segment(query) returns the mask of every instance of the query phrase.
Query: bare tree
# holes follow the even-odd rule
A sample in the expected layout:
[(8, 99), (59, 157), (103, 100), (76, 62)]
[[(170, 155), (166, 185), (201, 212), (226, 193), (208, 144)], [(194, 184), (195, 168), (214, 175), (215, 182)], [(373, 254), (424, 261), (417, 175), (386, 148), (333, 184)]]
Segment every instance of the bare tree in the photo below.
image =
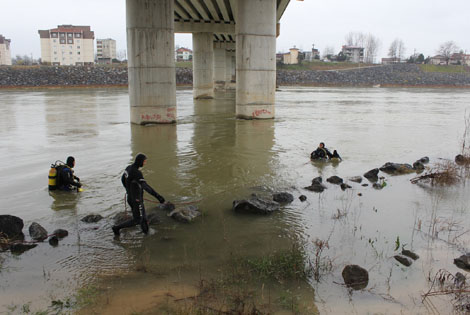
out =
[(451, 56), (459, 51), (459, 48), (454, 41), (447, 41), (439, 46), (439, 48), (437, 51), (438, 54), (443, 56), (446, 58), (446, 62), (448, 65)]
[(400, 61), (403, 57), (405, 53), (406, 49), (404, 43), (401, 39), (397, 38), (391, 44), (389, 48), (388, 56), (392, 58), (396, 58)]
[(372, 34), (368, 34), (365, 38), (364, 49), (364, 62), (369, 63), (374, 63), (377, 55), (377, 53), (381, 45), (380, 39)]
[(361, 32), (349, 32), (345, 37), (345, 39), (346, 45), (351, 46), (353, 46), (364, 47), (367, 39), (367, 35)]
[(332, 46), (327, 46), (324, 48), (323, 55), (325, 57), (329, 56), (334, 55), (334, 47)]

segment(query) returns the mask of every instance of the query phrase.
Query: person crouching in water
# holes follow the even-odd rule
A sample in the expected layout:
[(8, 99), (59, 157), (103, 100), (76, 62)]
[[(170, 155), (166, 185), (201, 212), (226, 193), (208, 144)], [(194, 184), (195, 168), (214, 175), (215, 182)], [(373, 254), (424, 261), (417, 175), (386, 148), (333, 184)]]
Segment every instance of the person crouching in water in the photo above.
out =
[(120, 229), (125, 228), (132, 227), (140, 224), (143, 232), (146, 234), (148, 233), (148, 228), (143, 199), (143, 192), (144, 190), (155, 197), (160, 203), (164, 203), (165, 199), (160, 195), (151, 187), (145, 182), (142, 172), (138, 169), (146, 165), (147, 158), (144, 154), (140, 153), (136, 155), (134, 163), (128, 166), (121, 178), (122, 183), (126, 190), (127, 196), (127, 201), (131, 208), (132, 212), (133, 218), (119, 225), (111, 227), (117, 237), (120, 233)]
[(75, 166), (75, 160), (73, 156), (69, 156), (66, 161), (66, 164), (61, 167), (58, 173), (58, 177), (59, 189), (65, 191), (70, 191), (75, 189), (76, 188), (77, 190), (82, 186), (78, 177), (74, 175), (73, 167)]
[(341, 160), (341, 158), (335, 149), (333, 153), (332, 153), (326, 148), (324, 143), (322, 142), (321, 142), (316, 150), (311, 153), (311, 159), (314, 160), (325, 160), (335, 158)]

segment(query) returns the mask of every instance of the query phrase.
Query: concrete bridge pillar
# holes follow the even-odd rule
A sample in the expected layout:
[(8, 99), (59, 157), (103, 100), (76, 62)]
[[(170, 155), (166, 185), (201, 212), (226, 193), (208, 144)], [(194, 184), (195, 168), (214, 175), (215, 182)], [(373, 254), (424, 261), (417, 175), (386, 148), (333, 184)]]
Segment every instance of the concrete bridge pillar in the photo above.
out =
[(214, 83), (216, 88), (225, 88), (226, 74), (225, 75), (226, 67), (226, 51), (224, 45), (225, 44), (218, 43), (214, 43)]
[(176, 85), (174, 53), (174, 0), (126, 0), (126, 13), (128, 60), (129, 93), (130, 101), (130, 118), (132, 123), (140, 124), (155, 123), (176, 123)]
[(225, 85), (226, 89), (231, 89), (232, 87), (231, 80), (232, 82), (235, 67), (234, 66), (234, 58), (235, 54), (233, 51), (227, 50), (226, 49), (225, 55), (226, 53), (225, 64)]
[(206, 32), (202, 33), (193, 33), (192, 37), (193, 43), (193, 95), (195, 99), (210, 99), (214, 98), (214, 80), (213, 76), (214, 60), (213, 33)]
[(275, 58), (276, 48), (276, 0), (239, 0), (237, 8), (236, 41), (236, 114), (237, 118), (249, 119), (265, 119), (274, 118), (274, 112), (276, 79), (276, 62)]

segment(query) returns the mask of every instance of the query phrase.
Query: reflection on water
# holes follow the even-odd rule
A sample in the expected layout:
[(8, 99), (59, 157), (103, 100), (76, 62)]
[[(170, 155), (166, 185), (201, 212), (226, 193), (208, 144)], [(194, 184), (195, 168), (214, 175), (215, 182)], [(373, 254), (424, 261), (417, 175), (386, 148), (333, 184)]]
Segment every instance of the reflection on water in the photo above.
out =
[[(148, 291), (150, 287), (161, 293), (165, 284), (178, 282), (190, 292), (195, 282), (225, 268), (233, 255), (258, 256), (289, 247), (293, 238), (300, 239), (313, 259), (317, 250), (315, 240), (327, 240), (330, 246), (321, 253), (325, 263), (331, 262), (331, 270), (325, 267), (318, 282), (312, 279), (310, 285), (316, 289), (316, 302), (320, 310), (327, 313), (372, 312), (424, 312), (419, 293), (428, 287), (425, 275), (440, 268), (456, 273), (451, 260), (465, 250), (468, 195), (466, 188), (438, 189), (409, 184), (413, 174), (398, 177), (386, 176), (387, 186), (381, 191), (351, 183), (352, 190), (343, 191), (332, 184), (321, 195), (304, 190), (314, 177), (336, 175), (346, 178), (359, 175), (388, 161), (411, 163), (425, 155), (435, 162), (440, 158), (451, 158), (457, 153), (464, 124), (463, 117), (470, 93), (463, 90), (316, 88), (287, 88), (277, 93), (276, 120), (246, 121), (234, 119), (234, 93), (219, 94), (215, 100), (192, 101), (192, 90), (177, 91), (178, 125), (135, 126), (128, 123), (128, 96), (125, 90), (72, 90), (21, 92), (0, 92), (0, 188), (1, 214), (15, 214), (24, 219), (26, 228), (35, 220), (51, 232), (57, 228), (66, 228), (70, 234), (56, 249), (46, 243), (18, 257), (2, 252), (5, 261), (0, 276), (0, 306), (33, 301), (38, 307), (47, 306), (50, 297), (63, 299), (100, 277), (106, 286), (119, 288), (110, 298), (115, 299), (132, 292)], [(113, 240), (111, 229), (113, 215), (124, 210), (124, 191), (120, 182), (121, 173), (139, 151), (149, 156), (143, 172), (149, 184), (168, 200), (177, 203), (195, 202), (204, 215), (192, 224), (181, 224), (161, 213), (161, 221), (145, 238), (137, 228), (123, 231), (120, 240)], [(297, 198), (279, 213), (265, 217), (235, 214), (231, 210), (232, 201), (254, 194), (266, 195), (277, 191), (289, 191)], [(47, 173), (51, 163), (73, 154), (76, 159), (76, 173), (85, 184), (85, 192), (68, 194), (47, 192)], [(362, 265), (370, 272), (370, 290), (351, 294), (340, 284), (342, 267), (351, 263)], [(330, 150), (337, 149), (344, 160), (338, 164), (310, 162), (309, 155), (322, 140)], [(409, 268), (400, 268), (392, 258), (397, 238), (406, 248), (415, 250), (422, 258)], [(79, 220), (90, 213), (101, 214), (105, 219), (95, 224), (86, 224)], [(455, 246), (448, 246), (457, 233), (463, 235)], [(150, 195), (145, 205), (149, 210), (155, 206)], [(440, 234), (435, 240), (426, 236), (437, 229)], [(445, 228), (451, 221), (459, 222), (450, 230)], [(298, 201), (300, 193), (307, 196), (307, 202)]]

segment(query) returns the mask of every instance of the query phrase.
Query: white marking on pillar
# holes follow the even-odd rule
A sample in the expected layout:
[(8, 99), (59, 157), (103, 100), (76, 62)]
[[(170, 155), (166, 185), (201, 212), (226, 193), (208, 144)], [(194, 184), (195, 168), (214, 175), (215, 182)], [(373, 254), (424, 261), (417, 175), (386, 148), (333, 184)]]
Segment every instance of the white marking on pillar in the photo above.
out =
[(176, 83), (174, 53), (174, 0), (126, 0), (127, 39), (128, 53), (128, 66), (130, 109), (130, 118), (132, 123), (140, 124), (157, 123), (176, 123)]
[(214, 97), (213, 70), (214, 55), (213, 42), (213, 33), (193, 33), (192, 37), (193, 43), (193, 95), (195, 99), (203, 99), (208, 98), (210, 99)]
[(276, 46), (276, 0), (239, 0), (237, 5), (236, 44), (236, 118), (252, 119), (265, 119), (274, 118), (276, 75), (276, 62), (275, 58)]

